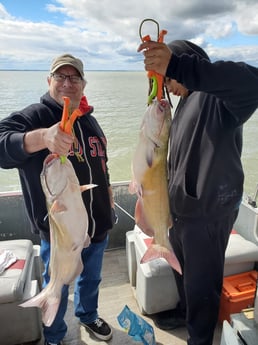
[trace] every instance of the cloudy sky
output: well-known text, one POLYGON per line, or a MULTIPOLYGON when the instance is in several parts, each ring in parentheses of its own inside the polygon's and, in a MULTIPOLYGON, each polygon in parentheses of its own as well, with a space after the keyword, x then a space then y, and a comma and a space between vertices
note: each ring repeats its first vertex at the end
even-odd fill
MULTIPOLYGON (((144 18, 152 18, 159 22, 160 28, 169 31, 165 37, 165 43, 175 39, 188 39, 202 46, 207 52, 212 60, 225 59, 236 61, 244 61, 258 67, 258 0, 233 0, 229 1, 221 0, 170 0, 166 1, 134 0, 40 0, 0 0, 0 69, 40 69, 47 70, 54 56, 66 52, 71 53, 83 59, 87 70, 143 70, 142 54, 136 52, 140 40, 139 35, 139 25, 144 18)), ((152 23, 146 22, 142 28, 142 35, 150 34, 152 38, 156 39, 156 26, 152 23)))

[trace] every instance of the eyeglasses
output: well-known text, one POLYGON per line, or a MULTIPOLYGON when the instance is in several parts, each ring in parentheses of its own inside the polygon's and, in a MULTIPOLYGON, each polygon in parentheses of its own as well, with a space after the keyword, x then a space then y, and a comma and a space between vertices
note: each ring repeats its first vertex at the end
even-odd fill
POLYGON ((55 81, 62 83, 64 83, 67 78, 68 78, 71 83, 73 84, 77 84, 81 82, 82 78, 80 76, 76 75, 67 75, 63 74, 51 73, 51 77, 53 77, 55 81))

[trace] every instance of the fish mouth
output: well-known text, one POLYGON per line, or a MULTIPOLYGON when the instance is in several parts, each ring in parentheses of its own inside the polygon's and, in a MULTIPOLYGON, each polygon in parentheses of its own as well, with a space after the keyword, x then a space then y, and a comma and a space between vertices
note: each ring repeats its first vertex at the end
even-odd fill
POLYGON ((57 158, 59 158, 59 155, 55 153, 51 153, 53 154, 50 154, 46 157, 45 162, 46 165, 48 165, 54 160, 57 158))
POLYGON ((49 169, 51 169, 51 166, 60 159, 59 155, 55 153, 51 153, 45 158, 43 172, 42 170, 41 177, 43 182, 44 180, 44 184, 47 191, 51 197, 57 197, 61 194, 63 193, 67 186, 67 182, 65 176, 63 176, 64 172, 63 169, 59 169, 55 171, 55 174, 51 173, 48 173, 49 169))
POLYGON ((168 103, 166 99, 161 99, 159 103, 159 107, 161 111, 164 111, 165 109, 168 105, 168 103))
POLYGON ((166 119, 166 113, 165 113, 168 107, 170 108, 170 106, 167 100, 165 99, 161 99, 161 100, 157 102, 157 108, 162 115, 158 115, 159 119, 159 123, 156 130, 149 133, 151 134, 147 136, 148 138, 156 147, 160 147, 161 145, 160 138, 163 130, 166 125, 167 120, 166 119))

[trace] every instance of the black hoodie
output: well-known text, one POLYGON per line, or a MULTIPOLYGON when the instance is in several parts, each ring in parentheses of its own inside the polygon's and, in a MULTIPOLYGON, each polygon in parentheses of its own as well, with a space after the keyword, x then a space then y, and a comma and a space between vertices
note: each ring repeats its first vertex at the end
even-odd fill
MULTIPOLYGON (((23 138, 26 132, 40 128, 48 128, 61 120, 62 112, 62 107, 50 97, 48 92, 41 98, 40 103, 30 105, 21 111, 12 113, 11 115, 0 122, 0 166, 3 168, 17 168, 19 173, 21 184, 27 211, 33 232, 40 234, 41 238, 49 241, 49 227, 45 197, 41 186, 40 175, 45 157, 50 153, 47 149, 31 154, 26 153, 23 144, 23 138)), ((95 118, 91 114, 93 107, 89 112, 78 118, 74 125, 74 132, 76 140, 68 157, 71 161, 81 185, 92 183, 99 186, 82 194, 89 218, 89 227, 88 231, 89 235, 93 237, 92 242, 104 239, 108 230, 112 228, 112 220, 110 200, 108 189, 110 185, 107 163, 106 144, 106 139, 103 132, 95 118)))
POLYGON ((221 218, 238 208, 242 197, 244 176, 241 162, 242 140, 242 126, 258 107, 258 69, 242 62, 236 63, 229 61, 218 61, 212 64, 201 48, 188 41, 174 41, 168 44, 173 53, 167 69, 166 76, 182 84, 190 91, 188 97, 181 99, 175 112, 171 128, 169 170, 169 183, 170 205, 172 215, 193 220, 221 218))

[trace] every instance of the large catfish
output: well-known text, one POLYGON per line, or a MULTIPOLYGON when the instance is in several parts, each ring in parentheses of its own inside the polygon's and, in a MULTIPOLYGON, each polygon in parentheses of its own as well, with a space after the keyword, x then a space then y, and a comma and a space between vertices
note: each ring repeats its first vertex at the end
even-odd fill
POLYGON ((36 306, 42 308, 42 321, 47 326, 51 326, 55 318, 60 303, 61 295, 61 291, 64 284, 70 284, 81 272, 83 268, 81 257, 81 253, 83 248, 88 246, 90 242, 88 234, 88 217, 86 209, 82 199, 81 191, 94 187, 95 185, 80 186, 72 164, 67 158, 61 160, 60 157, 54 154, 50 154, 45 159, 41 176, 41 184, 46 197, 50 227, 50 239, 51 243, 50 264, 50 280, 46 287, 36 296, 20 305, 26 307, 36 306))
POLYGON ((167 174, 167 161, 169 134, 171 125, 171 113, 170 106, 167 100, 163 99, 159 101, 155 99, 148 107, 143 118, 137 147, 134 155, 132 164, 133 178, 130 187, 130 192, 136 192, 138 196, 135 211, 135 221, 142 231, 153 238, 152 244, 148 248, 141 260, 141 264, 157 258, 164 258, 176 270, 181 274, 181 268, 177 258, 169 242, 168 231, 172 225, 172 221, 169 209, 168 187, 167 174))

